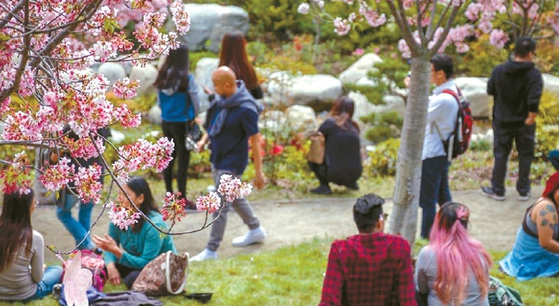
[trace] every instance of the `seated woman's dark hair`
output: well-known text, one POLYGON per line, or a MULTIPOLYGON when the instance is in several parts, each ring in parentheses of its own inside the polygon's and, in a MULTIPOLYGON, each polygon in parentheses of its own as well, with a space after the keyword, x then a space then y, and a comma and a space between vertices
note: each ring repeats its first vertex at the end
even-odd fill
POLYGON ((358 199, 355 204, 353 208, 353 212, 354 220, 360 232, 370 232, 376 225, 379 219, 383 212, 382 208, 382 204, 384 204, 385 200, 377 195, 371 193, 363 196, 358 199))
POLYGON ((0 216, 0 272, 9 268, 18 250, 24 245, 27 257, 31 251, 33 232, 31 222, 31 206, 33 203, 34 194, 32 190, 29 190, 28 193, 12 192, 4 194, 2 208, 2 212, 0 216))
POLYGON ((359 133, 359 127, 356 122, 353 121, 352 118, 354 114, 355 107, 355 103, 353 99, 347 96, 342 96, 337 99, 334 103, 330 112, 331 116, 340 116, 346 114, 347 117, 341 126, 343 128, 355 128, 359 133))
MULTIPOLYGON (((126 184, 137 196, 144 195, 144 200, 138 207, 143 214, 148 215, 151 211, 155 211, 159 212, 158 208, 153 197, 151 190, 147 181, 143 177, 135 176, 130 178, 130 179, 126 184)), ((138 231, 141 229, 144 222, 144 218, 139 218, 138 221, 132 228, 133 231, 138 231)))

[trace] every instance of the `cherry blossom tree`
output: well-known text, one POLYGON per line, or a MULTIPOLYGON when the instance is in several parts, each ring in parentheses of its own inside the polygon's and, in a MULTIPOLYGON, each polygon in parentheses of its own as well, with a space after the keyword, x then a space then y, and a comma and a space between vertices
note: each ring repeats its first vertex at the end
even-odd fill
MULTIPOLYGON (((401 32, 402 38, 397 46, 404 57, 411 58, 411 80, 398 156, 394 197, 394 206, 390 221, 390 232, 401 234, 413 244, 416 232, 421 172, 421 158, 427 113, 430 73, 431 69, 430 58, 435 54, 443 51, 452 44, 460 54, 469 50, 466 39, 486 33, 490 35, 491 44, 502 48, 511 38, 522 36, 556 37, 559 32, 559 2, 550 0, 384 0, 369 1, 363 0, 339 0, 353 7, 357 11, 344 18, 339 16, 333 19, 334 31, 340 35, 346 35, 356 22, 366 21, 371 27, 378 27, 387 23, 394 23, 401 32)), ((299 6, 299 12, 305 14, 312 12, 316 14, 324 14, 317 0, 311 0, 299 6)))
MULTIPOLYGON (((198 209, 206 211, 206 221, 200 228, 183 232, 173 232, 159 228, 140 211, 131 212, 109 201, 114 185, 121 189, 133 172, 151 168, 162 171, 169 163, 175 144, 164 137, 153 143, 141 138, 131 144, 117 147, 100 135, 99 130, 118 124, 125 129, 138 127, 141 123, 141 116, 130 111, 125 104, 116 106, 106 99, 106 93, 112 91, 116 97, 128 99, 135 96, 139 81, 123 78, 112 85, 104 75, 93 73, 90 68, 94 63, 111 62, 129 62, 134 65, 143 65, 166 54, 179 46, 179 35, 183 35, 189 30, 190 20, 182 0, 5 0, 0 2, 0 120, 4 127, 0 140, 0 148, 7 152, 18 150, 13 156, 0 156, 0 179, 3 184, 3 192, 19 191, 24 193, 31 188, 34 170, 38 171, 40 180, 48 190, 55 192, 70 183, 76 185, 75 192, 81 201, 107 204, 112 222, 122 228, 128 227, 140 217, 144 218, 159 230, 168 234, 184 234, 203 229, 211 224, 208 215, 221 207, 220 198, 213 194, 198 200, 198 209), (53 151, 57 157, 67 151, 72 159, 100 158, 102 165, 74 166, 66 156, 55 161, 49 160, 37 169, 30 163, 30 151, 36 149, 53 151), (110 180, 109 197, 101 198, 102 186, 99 182, 104 167, 110 180), (107 150, 116 150, 118 158, 115 162, 106 161, 102 154, 107 150), (67 125, 79 137, 75 140, 62 131, 67 125), (169 24, 175 25, 173 31, 165 31, 169 24)), ((166 218, 174 223, 184 216, 184 202, 172 195, 167 195, 162 209, 166 218)), ((223 191, 222 195, 235 197, 248 194, 251 187, 227 177, 223 183, 231 188, 223 191)))

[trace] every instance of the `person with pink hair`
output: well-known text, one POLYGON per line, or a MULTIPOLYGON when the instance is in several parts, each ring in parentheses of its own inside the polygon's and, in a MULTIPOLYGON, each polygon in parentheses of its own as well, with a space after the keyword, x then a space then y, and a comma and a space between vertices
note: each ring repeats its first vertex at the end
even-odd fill
POLYGON ((468 235, 467 228, 470 211, 465 205, 454 202, 446 202, 437 213, 430 235, 430 243, 420 251, 417 260, 415 274, 418 305, 440 306, 444 305, 481 306, 489 306, 488 296, 489 284, 489 270, 492 264, 491 258, 480 242, 468 235))

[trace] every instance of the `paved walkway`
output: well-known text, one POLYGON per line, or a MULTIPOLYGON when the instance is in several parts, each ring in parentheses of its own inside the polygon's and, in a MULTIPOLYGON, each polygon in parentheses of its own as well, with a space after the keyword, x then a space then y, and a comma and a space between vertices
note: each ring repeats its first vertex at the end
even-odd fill
MULTIPOLYGON (((235 237, 244 234, 246 230, 240 218, 231 209, 224 241, 218 254, 223 258, 265 250, 270 250, 311 240, 315 237, 328 239, 343 238, 356 233, 351 210, 355 200, 350 198, 335 198, 326 197, 318 199, 302 199, 293 201, 253 202, 253 207, 262 224, 270 235, 264 244, 254 245, 244 248, 233 247, 230 242, 235 237)), ((532 204, 543 191, 543 187, 534 187, 532 198, 527 202, 519 202, 515 191, 510 192, 505 202, 499 202, 483 197, 479 190, 452 192, 454 200, 468 205, 472 212, 469 229, 472 235, 480 240, 490 250, 508 251, 512 246, 526 207, 532 204)), ((56 218, 54 206, 37 207, 33 215, 33 227, 43 234, 46 244, 57 246, 60 250, 67 251, 73 247, 74 242, 70 235, 56 218)), ((174 237, 179 252, 188 251, 193 256, 203 249, 209 235, 209 229, 197 233, 174 237)), ((195 213, 188 216, 176 226, 176 230, 186 230, 198 228, 204 222, 205 214, 195 213)), ((102 216, 92 233, 99 235, 105 233, 108 227, 108 216, 102 216)), ((384 206, 385 212, 391 213, 392 200, 388 199, 384 206)), ((54 254, 47 251, 47 260, 55 260, 54 254)), ((94 216, 101 212, 102 207, 98 206, 94 208, 94 216)))

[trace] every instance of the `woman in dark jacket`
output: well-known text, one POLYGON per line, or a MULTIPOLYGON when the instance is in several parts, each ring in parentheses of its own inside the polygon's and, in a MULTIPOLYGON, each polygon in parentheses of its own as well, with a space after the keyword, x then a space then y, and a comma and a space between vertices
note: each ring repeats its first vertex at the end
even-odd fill
POLYGON ((341 96, 334 104, 331 111, 331 117, 325 121, 319 128, 319 132, 323 134, 325 138, 325 154, 324 163, 320 165, 315 163, 309 162, 309 166, 319 180, 321 185, 317 188, 311 190, 312 193, 321 194, 330 194, 331 190, 329 186, 329 182, 345 186, 350 189, 354 190, 358 189, 357 181, 360 177, 362 173, 361 154, 361 150, 358 125, 352 119, 355 106, 354 101, 350 98, 346 96, 341 96))

